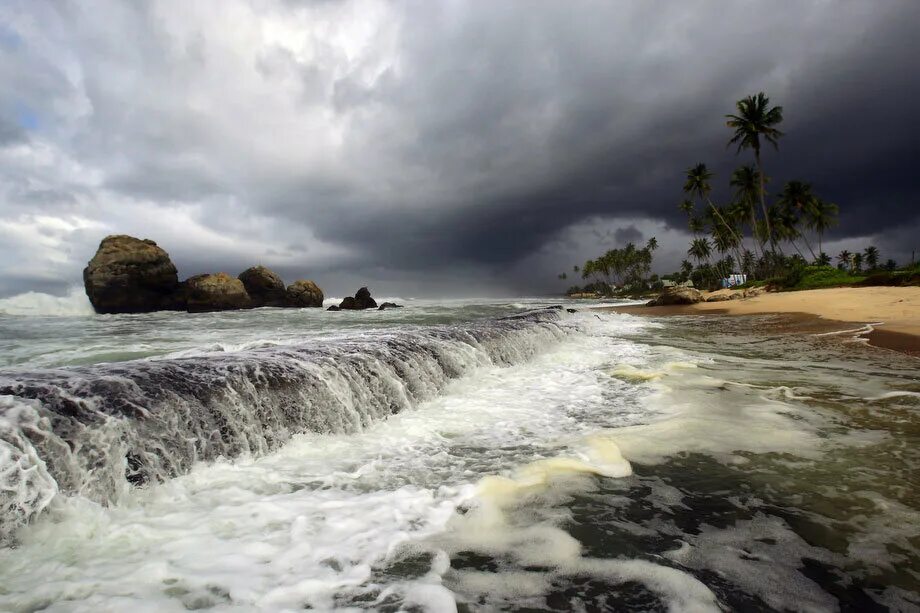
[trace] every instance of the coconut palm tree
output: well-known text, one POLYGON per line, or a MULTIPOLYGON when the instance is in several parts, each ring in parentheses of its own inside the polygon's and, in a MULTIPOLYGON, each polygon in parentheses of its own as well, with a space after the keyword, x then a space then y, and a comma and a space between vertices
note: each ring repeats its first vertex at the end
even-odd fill
MULTIPOLYGON (((696 196, 703 203, 707 203, 715 217, 730 233, 735 234, 734 230, 727 222, 723 216, 722 212, 717 209, 709 197, 712 191, 711 182, 713 174, 704 163, 700 163, 686 170, 686 181, 683 188, 684 192, 692 196, 696 196)), ((685 206, 682 203, 681 208, 685 206)))
MULTIPOLYGON (((813 193, 810 184, 802 181, 794 180, 786 183, 778 199, 778 203, 782 208, 788 220, 795 228, 799 225, 812 226, 809 222, 815 215, 818 208, 818 199, 813 193)), ((814 261, 818 258, 812 248, 806 233, 802 232, 796 228, 796 237, 801 236, 814 261)))
POLYGON ((852 254, 847 250, 843 250, 837 255, 838 264, 838 268, 842 270, 845 266, 848 270, 851 266, 852 254))
POLYGON ((737 113, 727 115, 727 126, 735 131, 728 145, 737 144, 739 154, 742 149, 751 149, 754 154, 755 163, 758 171, 760 204, 765 218, 769 236, 773 234, 767 212, 765 197, 765 181, 761 156, 761 139, 765 140, 778 149, 778 139, 784 134, 775 127, 783 121, 783 110, 781 106, 769 107, 769 98, 762 92, 755 95, 746 97, 736 103, 737 113))
POLYGON ((690 199, 685 199, 677 206, 680 210, 689 216, 692 216, 694 209, 694 204, 690 199))
POLYGON ((863 253, 868 270, 875 270, 878 266, 880 256, 879 251, 875 246, 870 246, 865 249, 863 253))
POLYGON ((704 238, 697 238, 693 239, 687 253, 692 257, 697 260, 697 266, 701 265, 704 260, 708 260, 711 255, 711 248, 707 238, 703 237, 704 238))
POLYGON ((851 257, 852 267, 852 271, 858 272, 862 272, 863 254, 859 252, 855 252, 851 257))
POLYGON ((815 262, 818 266, 830 266, 831 262, 831 257, 823 251, 819 253, 818 257, 815 262))
POLYGON ((810 227, 815 230, 818 240, 818 252, 822 253, 822 246, 823 236, 826 230, 837 223, 837 215, 839 211, 839 207, 835 204, 826 202, 818 198, 815 207, 813 207, 810 218, 807 222, 810 227))

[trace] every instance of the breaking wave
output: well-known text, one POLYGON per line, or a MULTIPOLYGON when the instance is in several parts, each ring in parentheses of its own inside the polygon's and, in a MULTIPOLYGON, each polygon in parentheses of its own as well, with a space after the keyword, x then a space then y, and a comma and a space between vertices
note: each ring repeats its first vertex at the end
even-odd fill
POLYGON ((59 296, 31 291, 0 300, 0 315, 23 316, 78 316, 93 315, 94 311, 82 287, 71 287, 66 295, 59 296))
POLYGON ((547 310, 474 324, 366 334, 333 341, 262 347, 235 352, 50 370, 8 370, 0 372, 0 512, 3 540, 41 512, 58 493, 83 496, 104 503, 114 502, 133 486, 160 481, 187 472, 195 462, 245 455, 263 455, 281 446, 298 432, 352 433, 437 395, 448 382, 482 366, 518 364, 577 328, 561 311, 547 310))

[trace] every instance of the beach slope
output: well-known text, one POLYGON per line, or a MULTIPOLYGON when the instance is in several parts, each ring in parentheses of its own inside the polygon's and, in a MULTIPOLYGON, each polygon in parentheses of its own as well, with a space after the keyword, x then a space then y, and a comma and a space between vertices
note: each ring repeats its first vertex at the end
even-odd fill
POLYGON ((652 316, 706 314, 748 315, 784 313, 795 314, 808 314, 830 320, 872 325, 873 330, 867 333, 867 337, 872 344, 902 351, 915 355, 920 355, 920 287, 847 287, 813 290, 766 293, 755 297, 719 302, 704 302, 692 305, 652 307, 643 306, 611 307, 614 311, 637 315, 652 316))

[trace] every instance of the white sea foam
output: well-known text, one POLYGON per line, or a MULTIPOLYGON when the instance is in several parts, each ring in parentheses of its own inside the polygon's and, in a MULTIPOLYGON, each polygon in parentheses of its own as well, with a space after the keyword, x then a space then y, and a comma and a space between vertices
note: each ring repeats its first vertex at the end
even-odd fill
POLYGON ((69 316, 84 316, 93 315, 94 311, 82 287, 73 287, 63 296, 59 296, 31 291, 0 300, 0 314, 18 316, 52 316, 56 317, 69 316))

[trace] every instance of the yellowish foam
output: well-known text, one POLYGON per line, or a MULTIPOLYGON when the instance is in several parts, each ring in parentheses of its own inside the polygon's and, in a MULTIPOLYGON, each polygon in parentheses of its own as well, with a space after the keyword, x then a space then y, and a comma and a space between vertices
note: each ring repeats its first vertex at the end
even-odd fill
POLYGON ((477 494, 480 499, 486 500, 501 507, 510 505, 531 493, 537 493, 549 487, 555 479, 563 478, 567 475, 592 474, 615 478, 625 477, 633 473, 631 466, 623 457, 618 446, 608 438, 601 436, 593 436, 586 439, 578 453, 579 457, 563 456, 539 460, 523 466, 516 470, 512 477, 488 476, 480 480, 477 486, 477 494))
POLYGON ((618 379, 632 383, 640 383, 660 379, 663 375, 663 373, 652 371, 647 371, 641 370, 633 366, 626 364, 622 364, 608 371, 608 374, 618 379))

